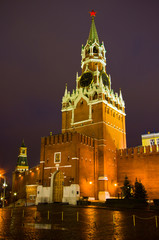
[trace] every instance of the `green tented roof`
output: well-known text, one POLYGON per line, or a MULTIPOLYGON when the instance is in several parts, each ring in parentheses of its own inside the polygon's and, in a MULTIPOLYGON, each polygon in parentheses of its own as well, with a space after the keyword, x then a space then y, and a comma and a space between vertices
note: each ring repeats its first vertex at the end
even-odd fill
POLYGON ((25 147, 24 140, 25 139, 23 139, 21 147, 25 147))
POLYGON ((28 166, 27 157, 18 157, 17 164, 17 166, 28 166))
POLYGON ((95 42, 95 39, 98 44, 99 42, 99 40, 96 28, 95 24, 94 17, 92 17, 92 21, 89 35, 88 39, 88 43, 91 44, 95 42))

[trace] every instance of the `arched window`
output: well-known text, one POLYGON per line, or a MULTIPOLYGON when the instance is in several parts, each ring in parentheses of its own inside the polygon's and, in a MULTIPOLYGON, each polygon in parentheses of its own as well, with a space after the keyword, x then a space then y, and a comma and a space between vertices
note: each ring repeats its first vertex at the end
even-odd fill
POLYGON ((93 97, 93 101, 94 100, 98 98, 98 95, 96 91, 93 97))
POLYGON ((94 53, 98 53, 98 48, 95 46, 94 45, 93 52, 94 53))

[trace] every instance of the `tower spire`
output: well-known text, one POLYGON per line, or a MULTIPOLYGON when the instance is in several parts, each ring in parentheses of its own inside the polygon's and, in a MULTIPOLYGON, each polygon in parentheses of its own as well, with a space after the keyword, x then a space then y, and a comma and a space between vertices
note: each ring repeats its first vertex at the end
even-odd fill
POLYGON ((25 147, 24 139, 23 138, 21 147, 25 147))
POLYGON ((67 89, 67 84, 66 82, 65 90, 65 94, 63 95, 67 96, 67 92, 68 94, 67 89))
POLYGON ((99 42, 99 40, 95 24, 94 18, 96 15, 96 13, 93 9, 90 13, 90 15, 92 19, 91 27, 90 30, 88 39, 88 43, 91 44, 95 42, 95 40, 98 44, 99 42))

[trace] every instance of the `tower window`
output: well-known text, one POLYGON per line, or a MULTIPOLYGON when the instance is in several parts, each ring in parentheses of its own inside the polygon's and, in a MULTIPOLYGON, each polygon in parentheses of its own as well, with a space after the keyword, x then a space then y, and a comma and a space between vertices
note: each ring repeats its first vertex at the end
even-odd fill
POLYGON ((150 146, 155 145, 155 140, 154 139, 150 139, 150 146))
POLYGON ((93 52, 94 53, 98 53, 98 48, 95 46, 94 45, 93 52))
POLYGON ((97 93, 96 91, 93 97, 93 100, 97 99, 98 97, 97 93))

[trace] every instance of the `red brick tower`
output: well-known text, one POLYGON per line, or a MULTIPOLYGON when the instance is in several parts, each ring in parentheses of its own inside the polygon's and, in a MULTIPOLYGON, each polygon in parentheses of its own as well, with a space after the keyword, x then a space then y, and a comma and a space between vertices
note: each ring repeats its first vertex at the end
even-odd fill
POLYGON ((103 42, 100 44, 94 20, 95 12, 91 12, 92 21, 89 36, 85 46, 82 46, 82 51, 81 53, 82 59, 81 63, 82 73, 79 77, 77 72, 76 83, 76 90, 73 90, 72 95, 67 90, 67 84, 66 86, 65 93, 62 102, 62 133, 76 131, 94 138, 98 140, 98 150, 97 154, 98 162, 96 171, 98 176, 98 188, 101 195, 108 191, 113 195, 115 190, 114 184, 116 183, 117 168, 116 170, 116 148, 121 149, 126 148, 125 110, 125 104, 123 100, 121 91, 115 94, 111 88, 111 78, 106 71, 106 59, 105 55, 106 51, 103 42))

